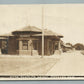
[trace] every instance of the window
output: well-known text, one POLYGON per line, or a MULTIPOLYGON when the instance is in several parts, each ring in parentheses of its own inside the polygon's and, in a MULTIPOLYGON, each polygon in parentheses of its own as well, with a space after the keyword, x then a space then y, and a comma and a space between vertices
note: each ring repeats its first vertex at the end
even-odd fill
POLYGON ((24 50, 28 50, 28 41, 27 40, 23 40, 22 43, 22 49, 24 50))
POLYGON ((2 43, 2 50, 1 48, 2 54, 7 54, 8 52, 7 45, 8 47, 7 40, 3 40, 2 43))
POLYGON ((3 40, 5 41, 2 41, 2 49, 6 49, 7 47, 7 41, 3 40))

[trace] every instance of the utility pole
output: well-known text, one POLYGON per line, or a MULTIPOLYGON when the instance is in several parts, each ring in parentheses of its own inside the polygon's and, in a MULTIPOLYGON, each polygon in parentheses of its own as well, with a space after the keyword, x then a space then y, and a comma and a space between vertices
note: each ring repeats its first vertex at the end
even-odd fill
MULTIPOLYGON (((31 30, 31 25, 30 27, 31 21, 30 23, 31 19, 31 8, 29 6, 29 10, 28 8, 29 12, 26 12, 27 16, 26 18, 27 20, 26 24, 30 29, 31 30)), ((32 41, 32 33, 30 30, 30 35, 28 44, 30 44, 30 48, 31 46, 30 51, 30 55, 32 56, 33 55, 32 50, 32 44, 33 46, 32 41), (29 42, 30 42, 31 43, 29 43, 29 42)))
POLYGON ((42 5, 42 59, 44 55, 44 7, 42 5))

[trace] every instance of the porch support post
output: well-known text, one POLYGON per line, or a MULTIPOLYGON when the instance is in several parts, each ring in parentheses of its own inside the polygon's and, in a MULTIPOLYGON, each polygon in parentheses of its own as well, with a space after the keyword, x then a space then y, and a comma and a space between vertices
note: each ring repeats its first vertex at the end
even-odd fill
POLYGON ((19 50, 22 50, 22 41, 19 41, 19 50))
POLYGON ((32 46, 33 44, 31 39, 31 57, 33 55, 32 50, 32 46))
POLYGON ((19 55, 22 49, 22 42, 23 41, 19 40, 19 55))
POLYGON ((61 43, 60 39, 58 45, 59 54, 63 53, 62 52, 61 43))
POLYGON ((32 52, 32 39, 30 37, 30 40, 28 42, 28 48, 30 51, 31 57, 33 53, 32 52))

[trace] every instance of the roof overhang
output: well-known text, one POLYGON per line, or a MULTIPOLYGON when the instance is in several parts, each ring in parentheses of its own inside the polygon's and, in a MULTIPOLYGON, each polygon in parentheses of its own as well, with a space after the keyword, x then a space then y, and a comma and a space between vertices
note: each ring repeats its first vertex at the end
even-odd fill
POLYGON ((0 36, 0 40, 5 40, 9 38, 6 36, 0 36))

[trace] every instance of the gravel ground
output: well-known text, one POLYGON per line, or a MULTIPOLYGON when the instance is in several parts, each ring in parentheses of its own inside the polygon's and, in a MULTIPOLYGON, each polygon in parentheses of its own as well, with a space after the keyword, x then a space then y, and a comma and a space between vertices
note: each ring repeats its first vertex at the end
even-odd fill
POLYGON ((53 75, 51 76, 56 75, 83 75, 84 73, 84 55, 81 54, 80 51, 76 51, 69 53, 70 52, 66 53, 63 53, 60 55, 46 56, 42 58, 39 56, 20 56, 12 55, 14 56, 6 55, 1 55, 0 58, 0 75, 53 75))
POLYGON ((48 56, 46 56, 43 58, 39 57, 41 56, 35 56, 37 57, 33 56, 35 57, 30 56, 26 57, 28 56, 9 56, 11 55, 6 56, 2 55, 4 56, 0 56, 0 75, 43 75, 47 73, 60 59, 55 57, 53 58, 49 57, 48 59, 48 56))
POLYGON ((48 75, 62 75, 75 76, 77 75, 78 76, 84 75, 84 55, 81 54, 80 51, 74 51, 76 52, 68 53, 63 53, 61 59, 58 63, 54 65, 52 69, 46 74, 48 75))

